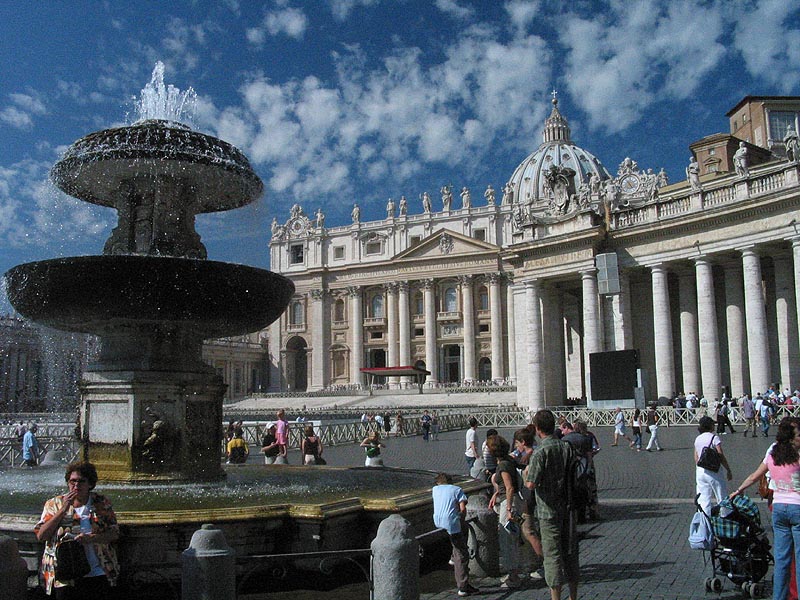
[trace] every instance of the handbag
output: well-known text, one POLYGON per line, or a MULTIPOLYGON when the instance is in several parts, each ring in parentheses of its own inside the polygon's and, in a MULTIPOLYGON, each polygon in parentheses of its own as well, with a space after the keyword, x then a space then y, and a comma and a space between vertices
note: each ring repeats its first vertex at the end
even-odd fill
POLYGON ((83 545, 77 540, 73 538, 69 538, 60 542, 57 546, 55 552, 55 579, 62 582, 80 578, 88 574, 91 569, 83 545))
POLYGON ((721 465, 721 461, 719 453, 712 447, 714 436, 712 435, 711 440, 707 446, 703 448, 699 459, 696 465, 712 472, 718 472, 721 465))
POLYGON ((758 485, 758 493, 761 498, 766 500, 771 501, 773 497, 773 490, 769 486, 769 480, 765 474, 760 477, 758 485))

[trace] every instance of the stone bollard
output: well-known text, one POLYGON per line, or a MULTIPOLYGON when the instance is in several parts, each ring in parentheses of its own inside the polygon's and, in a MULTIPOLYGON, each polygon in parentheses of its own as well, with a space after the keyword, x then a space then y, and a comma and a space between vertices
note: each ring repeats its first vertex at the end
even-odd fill
POLYGON ((4 535, 0 537, 0 597, 5 598, 25 598, 27 593, 27 585, 28 569, 26 561, 20 556, 17 544, 13 538, 4 535))
POLYGON ((197 600, 236 600, 236 581, 235 552, 228 544, 223 532, 212 524, 203 524, 200 530, 195 531, 191 539, 189 547, 182 554, 182 598, 197 600))
POLYGON ((499 561, 498 515, 488 507, 488 497, 483 493, 477 493, 469 496, 467 506, 467 515, 468 525, 471 531, 469 537, 468 544, 470 556, 469 566, 471 575, 479 577, 496 577, 500 576, 499 561))
POLYGON ((372 560, 372 573, 374 588, 373 600, 419 600, 419 545, 409 522, 400 515, 392 514, 380 523, 375 539, 371 542, 372 560))

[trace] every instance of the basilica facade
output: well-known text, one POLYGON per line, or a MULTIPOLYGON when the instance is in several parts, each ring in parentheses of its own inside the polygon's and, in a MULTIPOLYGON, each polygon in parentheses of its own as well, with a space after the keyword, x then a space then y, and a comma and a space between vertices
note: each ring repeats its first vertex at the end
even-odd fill
MULTIPOLYGON (((800 388, 800 227, 800 179, 796 143, 800 98, 747 97, 729 112, 732 134, 713 134, 692 144, 685 179, 670 183, 662 170, 641 167, 627 156, 613 170, 572 142, 569 125, 555 101, 543 128, 543 142, 512 173, 505 186, 476 191, 445 184, 437 194, 387 200, 385 219, 362 222, 359 205, 353 205, 351 224, 329 226, 321 210, 309 212, 297 203, 283 223, 273 221, 270 245, 271 269, 292 279, 297 291, 284 315, 269 328, 269 372, 264 376, 270 391, 310 391, 364 386, 363 367, 417 366, 430 371, 426 386, 514 385, 520 406, 562 405, 566 398, 583 398, 591 406, 616 404, 625 398, 601 399, 596 391, 620 375, 591 357, 634 350, 638 395, 649 401, 670 399, 681 390, 712 398, 764 391, 771 385, 800 388)), ((411 384, 403 378, 389 378, 389 388, 411 384)))

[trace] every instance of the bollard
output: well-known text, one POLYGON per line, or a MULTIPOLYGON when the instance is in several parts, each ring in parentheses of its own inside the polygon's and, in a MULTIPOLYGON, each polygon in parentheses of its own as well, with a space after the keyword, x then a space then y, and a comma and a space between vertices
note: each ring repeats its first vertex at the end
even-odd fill
POLYGON ((469 496, 467 506, 467 518, 470 531, 468 542, 470 557, 469 567, 471 575, 479 577, 496 577, 500 576, 499 561, 498 515, 488 507, 488 497, 483 493, 478 493, 469 496))
POLYGON ((236 581, 235 552, 228 544, 223 532, 212 524, 204 524, 192 536, 189 546, 182 554, 182 598, 196 600, 236 600, 236 581))
POLYGON ((27 585, 28 569, 26 561, 20 556, 17 544, 13 538, 4 535, 0 537, 0 597, 7 598, 21 599, 26 597, 27 591, 27 585))
POLYGON ((419 545, 409 522, 400 515, 392 514, 380 523, 375 539, 371 542, 372 560, 371 572, 374 588, 373 600, 419 600, 419 545))

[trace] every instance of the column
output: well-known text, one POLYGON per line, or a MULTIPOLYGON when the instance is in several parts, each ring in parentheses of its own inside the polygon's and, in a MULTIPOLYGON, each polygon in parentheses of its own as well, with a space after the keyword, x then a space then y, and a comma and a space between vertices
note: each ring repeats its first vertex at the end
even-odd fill
POLYGON ((508 336, 508 378, 513 385, 516 385, 516 333, 515 318, 514 291, 513 280, 507 276, 507 295, 506 299, 508 336))
POLYGON ((363 319, 362 294, 360 286, 352 286, 347 288, 349 296, 350 304, 351 354, 350 356, 351 368, 350 378, 351 384, 362 386, 363 378, 360 370, 363 366, 363 319))
POLYGON ((742 250, 745 310, 747 329, 748 357, 751 388, 752 393, 765 392, 771 383, 769 349, 765 305, 762 283, 760 257, 753 247, 749 247, 742 250))
MULTIPOLYGON (((795 297, 796 318, 796 322, 800 327, 800 238, 796 238, 792 240, 793 267, 794 273, 795 297)), ((796 330, 794 334, 800 344, 800 338, 797 337, 800 332, 796 330)), ((792 387, 793 392, 796 387, 792 387)))
POLYGON ((526 296, 527 320, 526 324, 527 342, 527 353, 528 357, 527 364, 529 381, 528 390, 528 404, 530 413, 545 407, 544 386, 544 373, 542 327, 540 301, 540 285, 537 279, 524 282, 526 296))
POLYGON ((778 353, 781 381, 781 389, 789 387, 792 392, 797 386, 798 340, 796 335, 797 327, 794 288, 792 281, 793 274, 791 265, 788 257, 782 256, 773 258, 776 300, 775 305, 777 327, 776 336, 778 344, 778 353))
POLYGON ((668 272, 662 264, 651 266, 653 298, 656 391, 658 398, 672 398, 675 392, 675 385, 673 345, 668 283, 668 272))
POLYGON ((284 321, 286 317, 282 316, 269 326, 268 343, 269 352, 268 377, 269 382, 268 391, 274 393, 284 391, 284 380, 282 379, 283 369, 280 359, 282 355, 281 348, 281 325, 284 321))
POLYGON ((695 393, 701 396, 700 363, 698 345, 697 312, 696 273, 686 272, 679 275, 679 300, 682 370, 683 390, 686 394, 695 393))
POLYGON ((631 302, 629 275, 625 272, 620 272, 620 292, 611 297, 611 301, 614 323, 614 349, 618 351, 633 348, 632 333, 631 302))
POLYGON ((426 279, 422 281, 423 291, 424 314, 425 330, 425 355, 426 369, 432 373, 427 380, 429 383, 434 384, 438 383, 437 329, 435 294, 435 283, 433 279, 426 279))
POLYGON ((500 381, 504 380, 503 331, 500 284, 502 280, 502 273, 490 273, 489 278, 490 329, 491 335, 491 373, 493 381, 500 381))
MULTIPOLYGON (((399 366, 398 349, 398 289, 396 283, 391 282, 385 285, 386 295, 387 300, 386 304, 387 312, 387 366, 395 367, 399 366)), ((397 388, 399 379, 396 377, 389 377, 389 388, 397 388)))
POLYGON ((721 399, 721 379, 720 368, 719 335, 717 322, 712 263, 705 257, 697 257, 695 261, 697 292, 697 310, 700 362, 703 394, 710 403, 713 398, 721 399))
POLYGON ((544 364, 544 384, 545 404, 554 405, 563 405, 567 396, 565 383, 566 379, 565 351, 564 340, 564 313, 561 293, 555 286, 542 282, 539 287, 539 294, 541 301, 542 335, 542 353, 544 364))
POLYGON ((459 281, 461 289, 462 303, 463 332, 464 364, 464 380, 468 382, 474 381, 476 377, 476 359, 474 313, 474 302, 472 280, 472 275, 464 275, 459 277, 459 281))
POLYGON ((409 286, 407 282, 400 282, 397 284, 398 290, 399 334, 399 361, 402 366, 411 366, 411 337, 410 318, 409 295, 409 286))
POLYGON ((329 330, 331 320, 328 313, 326 299, 328 295, 327 291, 317 289, 311 291, 311 330, 312 342, 311 379, 309 391, 322 390, 328 383, 327 371, 330 360, 328 355, 329 345, 326 338, 329 330))
POLYGON ((584 388, 587 401, 591 401, 591 378, 589 356, 593 353, 600 352, 602 348, 600 332, 598 290, 596 274, 596 269, 581 271, 582 285, 583 325, 583 339, 584 351, 583 355, 584 367, 584 388))
POLYGON ((737 396, 750 392, 749 375, 746 358, 746 341, 744 319, 744 299, 742 283, 743 274, 741 264, 725 264, 724 276, 725 286, 726 322, 728 341, 728 353, 729 369, 731 377, 731 394, 737 396))

